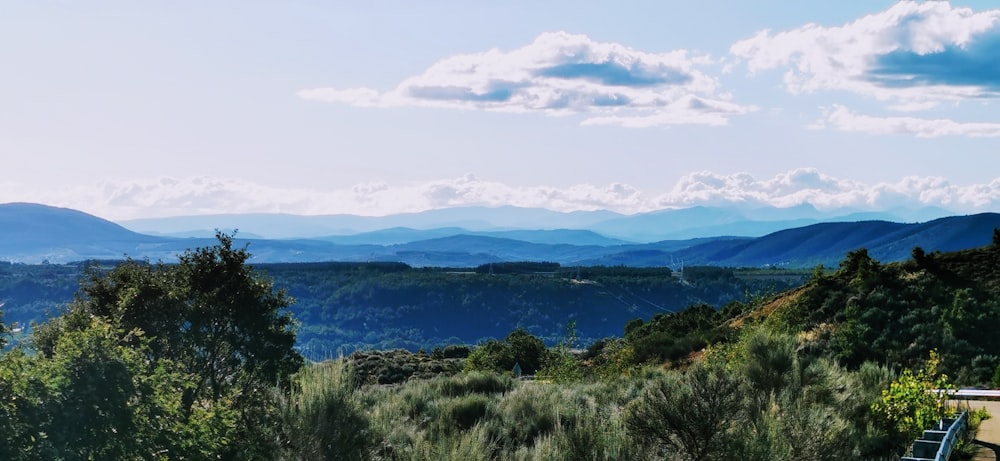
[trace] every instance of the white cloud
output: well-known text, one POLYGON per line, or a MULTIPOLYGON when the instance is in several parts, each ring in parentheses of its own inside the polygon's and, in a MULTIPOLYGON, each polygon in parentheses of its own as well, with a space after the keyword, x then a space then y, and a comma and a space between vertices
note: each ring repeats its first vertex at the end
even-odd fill
POLYGON ((810 127, 815 128, 824 128, 831 127, 841 131, 858 132, 880 135, 910 135, 922 138, 934 138, 948 136, 987 137, 1000 137, 1000 123, 977 122, 973 123, 968 122, 964 123, 946 119, 930 119, 910 117, 879 117, 852 113, 842 105, 834 105, 823 117, 810 127))
POLYGON ((644 191, 628 184, 614 183, 604 185, 580 184, 564 187, 538 185, 521 187, 471 176, 407 184, 368 183, 328 190, 274 187, 233 179, 203 178, 160 178, 103 183, 92 187, 56 192, 52 190, 34 191, 20 184, 0 183, 0 202, 21 201, 36 202, 77 209, 114 220, 198 214, 256 213, 385 215, 459 206, 513 206, 546 208, 559 211, 610 210, 625 213, 647 212, 661 209, 720 205, 789 207, 808 204, 822 210, 851 209, 878 211, 899 207, 916 208, 934 206, 957 212, 993 211, 1000 208, 1000 178, 985 184, 956 185, 941 177, 904 177, 898 181, 872 184, 831 176, 807 167, 760 179, 746 173, 723 174, 707 171, 691 173, 681 177, 669 191, 644 191))
POLYGON ((766 30, 732 45, 730 53, 743 60, 751 74, 771 69, 784 69, 784 84, 791 93, 806 93, 821 90, 845 90, 893 103, 891 108, 901 110, 923 110, 941 102, 998 96, 1000 88, 995 62, 1000 46, 1000 9, 975 12, 967 8, 952 7, 948 2, 936 1, 922 2, 902 1, 883 12, 866 16, 842 26, 828 27, 810 24, 791 30, 774 33, 766 30))
POLYGON ((299 97, 305 99, 336 103, 343 103, 361 107, 376 107, 380 105, 380 95, 378 91, 370 88, 363 87, 358 88, 339 90, 331 88, 319 88, 302 90, 297 93, 299 97))
POLYGON ((592 117, 584 121, 583 125, 618 125, 631 128, 643 128, 656 126, 679 125, 708 125, 719 126, 726 125, 730 116, 738 114, 746 114, 757 109, 724 101, 715 101, 707 102, 694 96, 690 96, 664 107, 649 115, 635 115, 627 116, 615 115, 592 117))
POLYGON ((584 35, 556 32, 540 34, 531 44, 509 51, 494 49, 480 53, 451 56, 435 63, 421 74, 405 79, 394 89, 382 92, 367 88, 316 88, 300 90, 297 95, 304 99, 347 104, 362 107, 417 106, 516 112, 536 112, 551 115, 586 114, 586 124, 616 124, 630 126, 647 126, 685 124, 725 124, 729 116, 748 113, 755 108, 734 103, 728 94, 718 93, 718 80, 699 69, 716 63, 708 56, 690 56, 686 50, 657 53, 639 51, 620 44, 596 42, 584 35))
POLYGON ((732 205, 788 207, 807 204, 822 210, 846 208, 861 210, 878 211, 900 207, 915 208, 934 206, 957 212, 978 212, 995 210, 1000 204, 1000 177, 987 184, 955 185, 941 177, 905 177, 896 182, 869 184, 849 179, 832 177, 809 167, 789 171, 767 179, 758 179, 746 173, 740 173, 725 175, 707 171, 691 173, 681 178, 670 192, 654 198, 655 208, 672 207, 688 207, 698 205, 732 205))
POLYGON ((814 169, 795 169, 769 179, 759 180, 746 173, 740 173, 725 175, 707 171, 691 173, 681 178, 670 192, 661 196, 657 200, 660 207, 683 207, 699 205, 715 205, 738 204, 754 206, 766 206, 787 207, 805 204, 810 204, 822 209, 857 206, 864 203, 863 193, 868 186, 849 180, 835 178, 821 173, 814 169))

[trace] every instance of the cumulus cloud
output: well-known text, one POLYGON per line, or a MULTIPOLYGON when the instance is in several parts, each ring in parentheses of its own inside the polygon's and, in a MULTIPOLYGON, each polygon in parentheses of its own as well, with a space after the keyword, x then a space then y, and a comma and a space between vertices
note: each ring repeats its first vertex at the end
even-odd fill
POLYGON ((740 173, 725 175, 707 171, 691 173, 681 178, 670 192, 655 198, 655 207, 688 207, 698 205, 732 205, 788 207, 800 205, 811 205, 822 210, 850 209, 876 211, 898 208, 940 207, 955 212, 981 212, 995 209, 1000 203, 1000 177, 987 184, 957 185, 942 177, 904 177, 898 181, 869 184, 849 179, 833 177, 810 167, 792 170, 766 179, 758 179, 746 173, 740 173))
POLYGON ((899 110, 922 110, 942 102, 997 97, 1000 93, 1000 71, 995 57, 1000 54, 1000 10, 974 11, 968 8, 953 7, 948 2, 934 1, 921 2, 902 1, 882 12, 866 16, 842 26, 825 27, 814 24, 776 33, 766 30, 732 45, 730 53, 742 59, 751 73, 774 69, 784 69, 784 85, 792 94, 822 90, 845 90, 893 103, 891 108, 899 110))
POLYGON ((726 205, 737 204, 753 206, 765 206, 788 207, 807 204, 826 209, 857 206, 864 203, 864 192, 871 187, 851 180, 835 178, 821 173, 814 169, 794 169, 768 179, 758 179, 747 173, 739 173, 726 175, 708 171, 690 173, 679 180, 671 191, 657 198, 657 202, 660 207, 685 207, 699 205, 726 205))
POLYGON ((916 209, 929 206, 945 208, 954 212, 978 212, 1000 208, 1000 178, 984 184, 957 185, 941 177, 905 177, 895 182, 867 183, 831 176, 810 167, 788 171, 768 178, 757 178, 747 173, 724 174, 708 171, 694 172, 683 176, 667 191, 644 191, 625 183, 613 183, 604 185, 582 184, 560 187, 542 185, 522 186, 481 179, 473 175, 409 184, 366 183, 335 189, 283 188, 233 179, 205 178, 158 178, 99 184, 93 187, 59 191, 33 191, 22 184, 0 183, 0 202, 28 201, 79 209, 111 220, 201 214, 256 213, 283 213, 307 215, 348 214, 375 216, 461 206, 512 206, 546 208, 559 211, 610 210, 626 214, 695 206, 791 207, 801 205, 811 205, 821 210, 845 209, 879 211, 900 207, 916 209))
POLYGON ((586 124, 613 124, 638 127, 683 124, 725 124, 728 117, 753 111, 753 107, 734 103, 728 94, 718 92, 719 81, 700 69, 716 63, 708 56, 692 56, 685 49, 662 53, 645 52, 614 43, 597 42, 584 35, 555 32, 541 34, 530 44, 511 51, 492 50, 449 57, 435 63, 419 75, 405 79, 393 89, 382 92, 369 88, 316 88, 300 90, 297 95, 304 99, 347 104, 363 107, 418 106, 515 112, 534 112, 552 115, 586 114, 586 124))
POLYGON ((843 106, 835 105, 827 111, 824 117, 811 126, 820 129, 830 127, 841 131, 858 132, 880 135, 893 134, 910 135, 922 138, 933 138, 949 136, 988 137, 1000 137, 1000 123, 989 123, 985 122, 971 123, 967 122, 963 123, 947 119, 930 119, 910 117, 878 117, 853 113, 843 106))

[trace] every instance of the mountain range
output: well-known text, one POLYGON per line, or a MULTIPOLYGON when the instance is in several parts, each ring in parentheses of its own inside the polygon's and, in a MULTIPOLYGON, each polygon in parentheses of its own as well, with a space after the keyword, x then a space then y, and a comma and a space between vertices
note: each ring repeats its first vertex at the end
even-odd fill
MULTIPOLYGON (((514 261, 546 261, 569 265, 673 266, 688 265, 765 266, 798 268, 837 264, 847 252, 864 246, 874 258, 885 261, 905 260, 916 245, 930 251, 950 251, 989 244, 993 228, 1000 228, 1000 213, 945 217, 916 223, 893 222, 863 214, 849 215, 834 223, 810 206, 785 215, 769 209, 747 210, 701 207, 627 216, 605 211, 564 213, 538 209, 502 208, 457 208, 375 218, 355 216, 223 215, 128 221, 118 224, 79 211, 36 204, 0 204, 0 260, 27 263, 62 263, 90 259, 145 258, 169 262, 186 249, 214 244, 213 229, 238 229, 238 242, 248 244, 255 262, 396 261, 418 266, 472 267, 493 262, 514 261), (678 237, 649 241, 665 234, 678 237)), ((924 210, 918 213, 901 210, 900 214, 938 214, 942 210, 924 210)))
MULTIPOLYGON (((951 215, 947 210, 931 207, 914 210, 898 208, 882 212, 868 212, 850 209, 819 210, 809 204, 786 208, 722 206, 714 207, 699 206, 626 215, 608 211, 592 211, 560 212, 544 209, 507 206, 497 207, 458 207, 375 217, 352 215, 327 215, 305 216, 282 214, 240 214, 187 216, 126 220, 119 223, 128 229, 145 234, 180 237, 211 237, 216 229, 236 229, 258 238, 277 239, 321 239, 344 243, 395 244, 442 236, 439 231, 459 229, 463 233, 489 233, 524 230, 588 230, 610 238, 633 243, 645 243, 727 235, 757 237, 781 230, 823 222, 848 222, 868 220, 882 220, 896 222, 922 222, 951 215), (400 236, 400 232, 407 229, 417 232, 439 232, 439 235, 400 236), (370 233, 368 240, 352 241, 350 237, 370 233), (370 238, 388 236, 394 228, 398 234, 388 239, 370 238)), ((558 243, 588 244, 577 240, 562 240, 558 243)))

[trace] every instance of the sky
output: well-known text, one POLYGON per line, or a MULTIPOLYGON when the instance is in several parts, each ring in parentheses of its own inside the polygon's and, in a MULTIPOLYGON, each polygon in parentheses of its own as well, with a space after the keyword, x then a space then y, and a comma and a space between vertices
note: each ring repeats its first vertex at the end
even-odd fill
POLYGON ((626 214, 695 206, 789 207, 806 204, 825 210, 940 207, 956 213, 1000 211, 1000 8, 992 1, 942 2, 737 0, 593 2, 583 1, 377 1, 105 1, 38 1, 0 1, 0 202, 34 202, 77 209, 112 220, 221 213, 356 214, 374 216, 460 206, 521 206, 565 211, 606 209, 626 214))

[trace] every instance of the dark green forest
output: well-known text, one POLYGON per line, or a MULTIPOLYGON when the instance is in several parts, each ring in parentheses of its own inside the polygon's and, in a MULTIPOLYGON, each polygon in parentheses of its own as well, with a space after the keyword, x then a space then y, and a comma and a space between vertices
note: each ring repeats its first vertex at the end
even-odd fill
MULTIPOLYGON (((660 268, 598 267, 562 267, 554 263, 503 263, 470 268, 415 268, 399 263, 327 263, 267 264, 254 266, 294 300, 289 309, 298 322, 298 349, 307 357, 318 361, 359 350, 404 348, 413 351, 455 344, 474 345, 486 339, 500 337, 521 327, 554 346, 569 322, 574 322, 582 343, 589 343, 608 336, 622 336, 624 326, 629 320, 680 311, 694 304, 722 305, 760 293, 775 293, 803 282, 809 273, 777 270, 737 270, 713 267, 686 267, 683 272, 660 268)), ((59 313, 79 287, 80 279, 87 270, 107 272, 115 262, 91 262, 67 265, 36 265, 0 264, 0 297, 8 323, 29 326, 59 313)))

